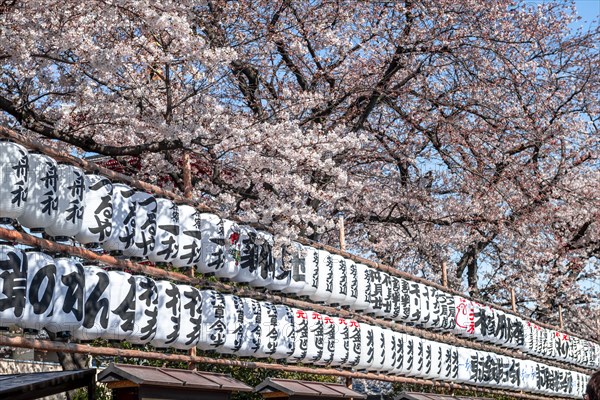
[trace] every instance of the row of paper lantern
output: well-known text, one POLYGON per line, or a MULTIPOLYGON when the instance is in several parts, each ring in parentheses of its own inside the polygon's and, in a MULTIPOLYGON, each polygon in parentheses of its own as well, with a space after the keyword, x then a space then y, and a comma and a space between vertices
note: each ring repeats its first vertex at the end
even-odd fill
POLYGON ((515 389, 538 393, 579 398, 583 393, 588 377, 582 374, 533 362, 436 342, 355 321, 242 297, 152 279, 90 265, 83 265, 74 258, 56 257, 37 251, 22 251, 8 245, 0 245, 0 327, 16 325, 26 329, 45 329, 52 332, 68 331, 76 338, 87 340, 101 338, 166 348, 187 349, 194 347, 224 353, 262 358, 285 359, 289 362, 341 367, 390 375, 410 376, 490 387, 515 389))
POLYGON ((520 318, 423 284, 394 276, 329 252, 297 244, 287 250, 290 257, 273 258, 273 236, 208 213, 202 213, 188 205, 178 205, 167 199, 158 198, 98 175, 87 175, 79 168, 69 165, 59 165, 47 155, 28 153, 23 146, 9 142, 0 142, 0 218, 15 218, 24 226, 35 231, 45 231, 49 236, 73 238, 83 244, 97 244, 107 251, 184 268, 190 268, 254 286, 305 297, 317 302, 341 305, 380 317, 435 330, 449 331, 461 336, 589 367, 600 367, 600 345, 527 324, 520 318))

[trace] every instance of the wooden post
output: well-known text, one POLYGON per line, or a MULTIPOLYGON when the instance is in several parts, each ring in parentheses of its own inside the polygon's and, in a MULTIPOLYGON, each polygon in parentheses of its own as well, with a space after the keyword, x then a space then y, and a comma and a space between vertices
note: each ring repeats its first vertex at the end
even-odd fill
POLYGON ((442 286, 447 288, 448 287, 447 268, 447 264, 445 260, 443 260, 441 265, 442 271, 442 286))
POLYGON ((516 298, 514 288, 511 288, 511 300, 512 310, 513 312, 517 312, 516 305, 516 298))
POLYGON ((192 199, 192 184, 191 171, 190 158, 189 153, 184 151, 183 158, 183 177, 184 193, 184 197, 188 199, 192 199))
POLYGON ((559 326, 561 330, 564 328, 563 321, 563 316, 562 307, 563 306, 559 305, 559 326))
MULTIPOLYGON (((340 214, 339 219, 339 241, 340 249, 343 251, 347 250, 346 249, 345 236, 345 231, 344 216, 340 214)), ((347 388, 352 389, 353 385, 353 380, 351 376, 347 376, 345 380, 345 384, 347 388)))
POLYGON ((339 219, 339 237, 340 249, 345 252, 346 248, 345 237, 345 233, 344 216, 340 214, 339 219))

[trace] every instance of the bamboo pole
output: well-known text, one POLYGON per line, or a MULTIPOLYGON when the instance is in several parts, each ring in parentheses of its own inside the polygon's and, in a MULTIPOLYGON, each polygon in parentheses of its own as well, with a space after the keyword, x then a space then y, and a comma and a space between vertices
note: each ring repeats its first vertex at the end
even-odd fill
MULTIPOLYGON (((441 387, 445 388, 471 390, 484 393, 497 394, 533 400, 544 400, 544 397, 514 391, 484 388, 476 386, 423 379, 352 371, 328 368, 314 368, 254 361, 248 361, 200 356, 191 356, 183 354, 174 354, 108 347, 97 347, 84 344, 57 342, 46 340, 29 339, 22 337, 11 337, 0 334, 0 346, 8 346, 57 352, 74 353, 81 353, 90 355, 150 359, 172 362, 188 362, 230 366, 254 369, 262 369, 323 375, 379 380, 383 381, 441 387)), ((560 396, 553 399, 561 400, 560 396)))
POLYGON ((344 216, 340 215, 339 218, 339 238, 340 250, 345 252, 346 248, 345 235, 345 231, 344 216))
POLYGON ((192 178, 191 173, 190 156, 188 152, 184 151, 183 156, 183 177, 184 193, 184 197, 189 200, 193 199, 192 198, 192 178))
POLYGON ((445 260, 441 262, 442 274, 442 285, 444 288, 448 288, 447 268, 447 264, 445 260))
POLYGON ((516 305, 516 298, 514 288, 511 288, 511 302, 512 310, 513 312, 517 312, 516 305))
MULTIPOLYGON (((340 214, 339 219, 339 240, 340 250, 344 251, 346 250, 345 235, 345 231, 344 216, 340 214)), ((347 388, 352 389, 353 385, 353 378, 351 377, 346 377, 345 380, 345 384, 347 388)))
MULTIPOLYGON (((185 204, 191 205, 204 212, 217 213, 211 208, 159 187, 111 170, 94 163, 67 154, 42 143, 32 140, 10 129, 0 126, 0 137, 5 137, 24 146, 38 151, 61 161, 65 161, 71 164, 76 165, 89 172, 102 174, 107 177, 127 184, 133 187, 185 204)), ((299 243, 333 253, 401 278, 407 279, 427 285, 467 299, 472 299, 468 295, 423 278, 417 277, 395 269, 349 253, 333 247, 315 242, 306 238, 296 238, 299 243)), ((536 321, 529 317, 506 308, 477 298, 477 302, 519 317, 526 321, 530 321, 539 326, 554 330, 560 330, 572 336, 581 337, 574 333, 552 325, 536 321)), ((255 224, 247 224, 267 231, 266 227, 255 224)), ((237 218, 230 218, 239 222, 237 218)))
POLYGON ((562 305, 560 305, 558 306, 559 310, 559 324, 561 331, 563 328, 563 312, 562 305))
POLYGON ((340 309, 320 304, 315 304, 304 300, 276 294, 261 292, 250 286, 234 286, 221 282, 216 282, 168 271, 158 268, 146 266, 129 261, 115 258, 109 255, 100 255, 84 248, 60 244, 24 233, 0 227, 0 238, 10 242, 17 242, 52 252, 72 254, 78 257, 100 262, 122 270, 131 271, 158 278, 167 279, 200 287, 209 287, 218 291, 270 302, 306 310, 311 310, 328 315, 357 320, 362 323, 379 326, 399 332, 442 343, 496 353, 519 359, 526 359, 535 360, 548 365, 569 369, 588 374, 593 371, 557 361, 529 355, 525 355, 518 351, 494 346, 489 344, 467 340, 448 333, 434 332, 366 315, 348 310, 340 309))

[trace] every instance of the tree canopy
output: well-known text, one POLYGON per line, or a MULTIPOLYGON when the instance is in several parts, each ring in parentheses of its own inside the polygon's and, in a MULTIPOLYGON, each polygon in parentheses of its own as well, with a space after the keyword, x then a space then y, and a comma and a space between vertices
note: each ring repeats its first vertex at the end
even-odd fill
POLYGON ((556 322, 558 304, 564 305, 571 328, 598 336, 600 226, 599 113, 599 28, 574 31, 569 26, 575 17, 574 5, 561 1, 532 4, 525 1, 413 0, 387 2, 299 1, 62 1, 6 1, 0 11, 0 123, 43 140, 54 140, 58 145, 117 158, 138 156, 142 167, 128 172, 182 191, 181 159, 185 150, 194 161, 194 196, 222 213, 265 225, 286 239, 300 235, 335 244, 335 222, 340 213, 345 216, 349 249, 401 269, 437 280, 442 262, 452 271, 451 284, 489 300, 507 303, 510 288, 516 289, 520 310, 542 321, 556 322))

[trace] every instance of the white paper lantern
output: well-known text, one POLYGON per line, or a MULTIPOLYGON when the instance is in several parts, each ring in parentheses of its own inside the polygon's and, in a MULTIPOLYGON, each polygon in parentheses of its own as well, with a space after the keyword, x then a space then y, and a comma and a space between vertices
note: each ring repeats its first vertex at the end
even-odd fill
POLYGON ((428 340, 424 339, 422 340, 423 354, 423 365, 422 376, 427 379, 431 379, 431 380, 439 378, 439 372, 441 369, 441 359, 438 358, 440 349, 438 343, 428 340))
POLYGON ((457 379, 458 375, 458 352, 456 347, 451 345, 440 343, 440 345, 442 352, 442 364, 441 379, 446 380, 452 381, 457 379))
POLYGON ((330 317, 333 321, 334 331, 334 347, 332 360, 330 365, 337 366, 346 365, 348 362, 350 350, 350 344, 348 320, 340 317, 330 317))
POLYGON ((289 250, 291 253, 291 275, 288 287, 283 289, 283 293, 294 294, 300 296, 309 296, 315 292, 318 285, 318 278, 316 266, 318 263, 318 255, 317 250, 311 247, 305 247, 297 243, 293 243, 289 250))
POLYGON ((458 382, 465 383, 475 383, 473 379, 473 372, 472 368, 473 362, 473 358, 477 357, 477 351, 468 348, 458 347, 458 375, 456 379, 458 382))
POLYGON ((237 353, 241 356, 253 356, 261 348, 262 318, 262 312, 259 300, 246 298, 242 298, 244 314, 244 322, 243 327, 244 327, 242 344, 237 353))
POLYGON ((336 349, 336 335, 335 337, 336 326, 334 321, 334 317, 328 315, 322 314, 321 315, 323 322, 323 335, 322 333, 323 343, 322 353, 319 360, 314 361, 314 364, 319 365, 330 365, 333 361, 336 349))
POLYGON ((401 278, 393 276, 391 278, 391 311, 387 317, 388 318, 395 321, 399 321, 402 313, 403 308, 402 299, 401 297, 402 293, 401 278))
POLYGON ((71 332, 79 328, 83 324, 84 307, 85 273, 83 265, 79 262, 72 258, 63 257, 54 259, 54 263, 56 267, 56 282, 52 314, 45 324, 45 329, 51 332, 71 332))
POLYGON ((200 213, 201 240, 201 254, 196 266, 197 271, 204 274, 213 273, 222 268, 224 263, 225 243, 225 233, 222 219, 218 215, 207 213, 200 213))
POLYGON ((29 178, 29 155, 26 149, 22 146, 15 143, 4 141, 0 141, 0 223, 7 223, 11 220, 19 217, 23 214, 28 196, 29 178))
POLYGON ((373 328, 371 325, 365 324, 364 323, 360 325, 360 341, 361 355, 358 363, 355 368, 359 371, 368 371, 373 363, 375 355, 375 338, 373 328))
POLYGON ((23 329, 41 330, 50 318, 53 312, 54 297, 56 292, 57 280, 57 273, 53 258, 47 254, 35 251, 26 251, 28 269, 27 276, 27 300, 24 309, 23 316, 18 325, 23 329))
POLYGON ((114 183, 113 188, 112 202, 113 208, 111 234, 102 245, 105 250, 120 254, 126 249, 135 246, 135 238, 136 222, 135 217, 137 210, 137 204, 132 200, 136 190, 127 185, 119 183, 114 183))
POLYGON ((392 294, 392 278, 389 273, 382 272, 378 275, 380 276, 381 292, 381 303, 377 305, 380 308, 375 309, 375 315, 384 318, 389 318, 392 313, 393 309, 392 294))
POLYGON ((258 261, 260 251, 260 247, 258 243, 258 235, 256 230, 248 226, 240 226, 240 241, 241 245, 240 254, 240 267, 239 271, 233 279, 235 282, 251 282, 259 278, 258 261))
POLYGON ((330 257, 332 265, 333 278, 332 283, 332 291, 327 303, 334 305, 345 305, 348 292, 348 267, 345 258, 339 255, 333 254, 330 257))
POLYGON ((190 268, 196 265, 199 261, 201 257, 201 213, 193 207, 186 205, 178 205, 179 221, 179 231, 178 242, 179 246, 178 257, 171 261, 174 266, 182 268, 190 268))
POLYGON ((225 296, 222 294, 213 290, 202 290, 202 309, 201 332, 200 339, 196 346, 202 350, 218 350, 222 348, 225 343, 226 337, 225 308, 225 296))
POLYGON ((157 206, 157 202, 154 196, 141 191, 135 191, 131 198, 131 202, 135 205, 133 240, 133 244, 123 249, 123 254, 128 257, 147 258, 152 251, 155 245, 157 206))
POLYGON ((408 288, 408 294, 410 303, 409 314, 407 322, 411 325, 418 325, 422 322, 423 318, 423 302, 424 302, 422 290, 423 285, 419 283, 407 280, 408 288))
POLYGON ((87 175, 89 186, 84 196, 84 209, 82 222, 80 231, 75 237, 77 241, 83 244, 102 243, 108 239, 111 235, 112 229, 112 221, 113 207, 112 202, 113 186, 110 180, 104 177, 97 175, 87 175))
POLYGON ((257 278, 249 282, 250 285, 256 287, 268 287, 273 281, 275 270, 275 261, 273 255, 273 245, 274 241, 272 235, 266 232, 258 231, 256 241, 258 246, 257 257, 257 278))
POLYGON ((317 251, 318 256, 317 273, 318 274, 316 291, 308 297, 313 301, 318 302, 326 302, 331 296, 333 288, 333 263, 332 256, 329 252, 322 250, 317 251))
POLYGON ((454 296, 441 290, 436 290, 436 301, 434 304, 434 314, 439 315, 439 320, 434 326, 434 327, 444 331, 454 331, 456 327, 456 311, 455 307, 454 296))
POLYGON ((353 261, 349 259, 345 259, 347 274, 347 279, 346 296, 345 300, 341 304, 347 306, 354 310, 354 305, 357 301, 359 296, 359 280, 357 264, 353 261))
POLYGON ((419 364, 418 359, 418 348, 420 339, 414 336, 410 335, 405 335, 404 340, 404 357, 403 370, 407 376, 418 376, 418 368, 419 364))
POLYGON ((108 328, 110 308, 111 307, 109 295, 110 278, 107 271, 95 266, 88 265, 84 265, 85 280, 84 303, 84 317, 82 325, 72 333, 75 338, 82 340, 93 340, 101 337, 108 328))
MULTIPOLYGON (((23 317, 27 303, 28 258, 23 252, 11 246, 0 244, 0 327, 9 327, 20 322, 23 317)), ((4 151, 7 147, 0 147, 4 151)), ((0 141, 0 145, 5 144, 0 141)))
POLYGON ((324 344, 323 331, 324 333, 323 319, 323 315, 313 311, 305 311, 308 316, 308 344, 305 359, 302 361, 308 363, 313 363, 317 362, 323 358, 324 350, 323 348, 324 344))
POLYGON ((278 311, 276 306, 269 302, 260 302, 261 310, 261 345, 259 350, 255 353, 257 357, 267 358, 267 357, 276 359, 288 357, 284 351, 278 353, 277 348, 280 342, 280 336, 281 332, 278 329, 278 311))
POLYGON ((427 342, 425 339, 419 338, 415 338, 414 343, 415 348, 414 351, 415 357, 415 361, 413 367, 414 376, 425 378, 426 376, 426 363, 427 347, 426 349, 427 342))
POLYGON ((432 315, 434 306, 433 301, 433 294, 432 296, 433 289, 426 285, 419 283, 420 295, 421 300, 420 303, 421 306, 420 311, 420 315, 418 325, 426 328, 430 328, 434 326, 435 316, 432 315))
POLYGON ((179 207, 173 202, 166 199, 159 198, 155 200, 157 205, 156 218, 156 233, 154 239, 154 247, 148 252, 148 260, 158 263, 168 263, 177 258, 179 249, 179 207))
POLYGON ((225 339, 223 344, 219 349, 220 353, 237 354, 242 347, 244 336, 244 305, 240 297, 226 294, 224 299, 225 303, 224 315, 225 331, 225 339))
POLYGON ((241 254, 240 229, 233 221, 223 219, 214 214, 202 213, 200 216, 202 237, 201 244, 201 256, 196 266, 198 272, 206 274, 214 274, 220 277, 227 278, 233 278, 238 274, 241 254))
POLYGON ((461 296, 454 295, 455 302, 456 318, 456 323, 454 332, 459 335, 465 337, 469 338, 473 338, 475 330, 475 318, 474 307, 473 302, 464 298, 461 296))
POLYGON ((281 291, 289 287, 289 283, 291 279, 291 271, 285 269, 287 266, 283 264, 281 259, 275 259, 275 269, 272 282, 265 287, 272 291, 281 291))
POLYGON ((58 167, 56 162, 51 158, 45 155, 39 154, 29 154, 28 189, 27 197, 22 215, 18 219, 19 223, 24 226, 29 228, 33 231, 41 232, 47 227, 52 225, 56 221, 58 214, 58 167))
POLYGON ((151 346, 162 348, 167 348, 172 346, 179 336, 181 319, 180 318, 180 312, 181 296, 178 286, 173 283, 166 281, 156 281, 156 287, 158 296, 157 311, 158 315, 155 335, 150 342, 151 346))
POLYGON ((374 372, 379 372, 383 371, 384 366, 387 352, 385 340, 384 329, 378 326, 372 326, 373 338, 373 358, 372 363, 369 368, 369 371, 374 372))
POLYGON ((382 329, 382 340, 383 347, 379 350, 383 352, 383 366, 379 372, 384 374, 390 373, 394 370, 396 359, 395 349, 396 345, 396 337, 395 332, 389 329, 382 329))
POLYGON ((429 368, 426 371, 427 376, 431 379, 436 380, 442 379, 444 375, 444 353, 445 349, 443 345, 437 342, 429 341, 431 347, 429 368))
POLYGON ((296 342, 294 322, 294 316, 292 308, 284 305, 276 305, 277 313, 277 322, 278 340, 273 358, 278 359, 289 358, 294 353, 296 342))
POLYGON ((346 320, 348 328, 348 358, 344 365, 351 367, 356 367, 359 363, 361 358, 362 352, 361 329, 361 325, 358 321, 354 320, 346 320))
MULTIPOLYGON (((188 349, 197 346, 202 334, 202 320, 204 313, 204 294, 206 293, 188 285, 177 285, 179 293, 179 315, 180 321, 178 329, 178 334, 176 340, 172 342, 171 346, 178 349, 188 349)), ((221 314, 223 309, 220 310, 221 314)))
POLYGON ((110 284, 109 285, 107 291, 109 301, 110 311, 108 315, 108 325, 105 331, 101 336, 103 339, 120 341, 130 338, 135 329, 136 303, 136 282, 135 277, 123 271, 109 270, 108 275, 110 284))
POLYGON ((356 300, 351 308, 357 311, 367 310, 370 306, 371 284, 371 269, 365 265, 357 263, 356 266, 357 272, 356 272, 358 281, 357 296, 356 300))
POLYGON ((241 250, 242 243, 241 242, 240 229, 237 223, 226 219, 222 219, 223 229, 225 234, 224 237, 225 242, 223 260, 222 265, 216 269, 215 274, 217 277, 229 279, 235 278, 238 274, 240 270, 241 250))
POLYGON ((150 342, 156 333, 158 318, 158 293, 155 281, 145 276, 136 275, 134 278, 135 282, 134 317, 135 324, 131 336, 127 339, 130 343, 139 344, 144 344, 150 342))
POLYGON ((293 363, 302 361, 307 358, 308 347, 309 325, 309 316, 307 312, 296 308, 292 308, 293 323, 295 344, 293 353, 286 360, 293 363))
POLYGON ((89 186, 89 180, 82 169, 69 165, 62 164, 58 166, 58 214, 54 223, 46 228, 45 230, 48 235, 58 238, 74 236, 81 231, 85 207, 84 198, 89 186))

